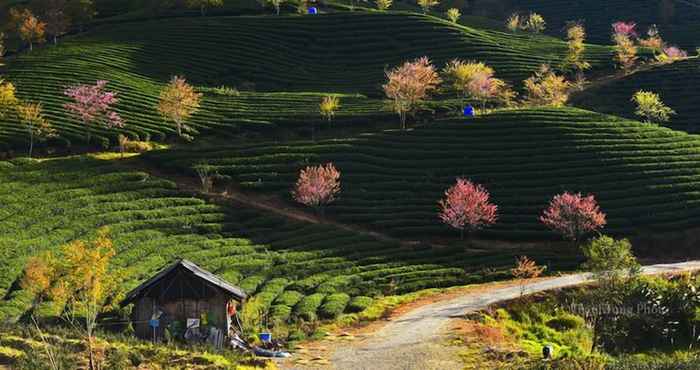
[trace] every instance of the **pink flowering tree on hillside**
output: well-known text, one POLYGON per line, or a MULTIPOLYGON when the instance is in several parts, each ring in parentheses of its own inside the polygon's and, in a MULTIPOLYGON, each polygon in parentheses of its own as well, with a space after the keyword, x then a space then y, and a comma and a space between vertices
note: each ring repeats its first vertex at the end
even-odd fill
POLYGON ((575 194, 567 192, 554 196, 549 205, 539 220, 546 226, 569 240, 578 241, 587 234, 598 230, 606 224, 606 215, 600 209, 593 195, 589 195, 584 197, 579 193, 575 194))
POLYGON ((469 234, 493 224, 497 221, 497 206, 490 202, 490 193, 482 186, 462 178, 458 178, 455 185, 449 188, 445 193, 445 198, 439 202, 440 210, 439 217, 446 224, 456 229, 460 230, 460 235, 463 240, 465 231, 469 234))
POLYGON ((87 142, 90 143, 92 126, 99 125, 108 128, 123 127, 124 122, 120 115, 113 110, 113 106, 118 102, 117 93, 106 91, 105 88, 108 82, 104 80, 98 80, 95 85, 81 84, 69 87, 65 89, 64 94, 73 100, 64 105, 65 109, 85 126, 86 130, 87 142))
POLYGON ((292 192, 293 198, 298 202, 307 206, 313 207, 322 217, 324 214, 324 207, 334 201, 340 192, 340 173, 331 162, 325 165, 311 166, 301 169, 298 179, 292 192))
POLYGON ((427 57, 422 57, 413 61, 407 62, 386 72, 387 82, 383 87, 385 94, 391 101, 391 108, 399 115, 402 129, 406 130, 406 118, 408 114, 414 112, 418 107, 419 102, 428 98, 431 93, 436 90, 442 81, 435 67, 427 57))
POLYGON ((630 22, 619 21, 612 24, 613 32, 614 35, 623 35, 630 38, 634 38, 638 37, 636 29, 636 23, 630 22))

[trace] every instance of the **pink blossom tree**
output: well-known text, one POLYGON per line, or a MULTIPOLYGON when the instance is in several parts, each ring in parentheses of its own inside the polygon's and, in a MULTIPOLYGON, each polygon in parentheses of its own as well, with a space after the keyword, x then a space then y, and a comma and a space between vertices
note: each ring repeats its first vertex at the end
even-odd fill
POLYGON ((494 224, 497 220, 497 206, 490 202, 490 193, 482 186, 462 178, 458 178, 455 185, 449 188, 445 193, 445 198, 439 202, 440 210, 439 217, 446 224, 460 231, 461 238, 463 239, 465 230, 470 234, 487 226, 494 224))
POLYGON ((315 208, 322 217, 324 214, 324 207, 335 200, 340 191, 340 173, 331 162, 325 165, 311 166, 301 169, 298 179, 292 192, 293 198, 300 203, 315 208))
POLYGON ((675 61, 680 59, 684 59, 688 57, 688 53, 685 51, 675 46, 671 46, 663 48, 663 52, 666 57, 671 61, 675 61))
POLYGON ((471 80, 468 85, 469 94, 480 102, 482 111, 485 111, 486 102, 498 96, 505 84, 502 80, 495 78, 487 71, 478 71, 473 75, 471 80))
POLYGON ((402 65, 390 70, 386 72, 387 82, 383 87, 384 92, 391 101, 391 108, 399 115, 402 129, 406 129, 406 115, 417 109, 418 103, 428 97, 430 93, 436 90, 442 81, 436 69, 427 57, 423 57, 412 61, 407 61, 402 65))
POLYGON ((636 23, 630 22, 619 21, 612 24, 613 32, 614 35, 622 35, 631 38, 636 38, 638 35, 636 29, 636 23))
POLYGON ((65 104, 64 107, 68 112, 81 121, 86 128, 87 141, 89 144, 91 137, 91 126, 97 124, 108 128, 123 127, 124 122, 120 115, 113 110, 113 106, 118 102, 117 93, 104 91, 108 81, 102 80, 98 80, 95 85, 81 84, 69 87, 65 89, 64 94, 73 100, 69 103, 65 104))
POLYGON ((540 219, 544 225, 566 238, 575 242, 587 234, 596 231, 601 228, 606 224, 606 215, 600 209, 593 195, 589 195, 584 197, 579 193, 575 194, 567 192, 554 196, 547 209, 545 209, 540 219))

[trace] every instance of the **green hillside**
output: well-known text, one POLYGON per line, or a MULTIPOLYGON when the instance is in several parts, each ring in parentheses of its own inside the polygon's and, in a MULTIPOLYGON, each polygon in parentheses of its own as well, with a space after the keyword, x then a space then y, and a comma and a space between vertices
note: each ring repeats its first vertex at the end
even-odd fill
POLYGON ((689 50, 693 50, 699 45, 700 27, 697 20, 700 16, 700 2, 693 0, 587 0, 510 0, 510 8, 525 13, 532 11, 542 14, 548 23, 548 33, 560 36, 567 22, 581 20, 588 30, 590 43, 610 44, 611 24, 617 21, 633 21, 637 23, 639 32, 644 33, 650 25, 655 24, 659 27, 662 37, 666 40, 689 50))
MULTIPOLYGON (((454 57, 482 60, 495 67, 499 75, 518 83, 541 63, 557 63, 565 48, 563 43, 554 39, 479 30, 450 24, 440 19, 407 13, 361 13, 357 12, 312 16, 289 16, 182 18, 103 25, 86 34, 67 38, 57 47, 48 47, 10 59, 2 73, 19 87, 21 98, 43 101, 50 118, 59 129, 62 141, 81 142, 83 130, 77 122, 66 116, 62 106, 67 100, 61 92, 66 85, 103 79, 111 81, 109 86, 121 94, 122 102, 117 108, 127 120, 129 134, 143 138, 162 139, 175 131, 154 112, 158 91, 172 74, 182 74, 202 88, 206 95, 201 113, 195 116, 193 124, 200 129, 229 134, 241 129, 263 129, 277 126, 294 127, 318 119, 317 106, 321 93, 345 93, 353 96, 343 99, 338 121, 351 123, 383 116, 380 88, 385 68, 411 58, 428 55, 439 65, 454 57), (245 90, 238 96, 214 88, 224 85, 245 90)), ((8 145, 24 141, 24 135, 11 122, 0 129, 0 143, 8 145)), ((610 63, 610 49, 603 47, 589 47, 590 59, 597 68, 608 68, 610 63)), ((115 132, 98 132, 103 139, 114 136, 115 132)))
MULTIPOLYGON (((380 295, 389 292, 393 283, 399 293, 430 287, 448 286, 506 277, 516 255, 523 253, 519 247, 506 250, 466 250, 460 246, 435 249, 422 245, 408 247, 325 225, 297 222, 237 205, 216 205, 177 190, 173 183, 131 170, 116 162, 80 156, 39 162, 29 161, 2 162, 0 173, 0 232, 0 321, 16 320, 29 308, 33 297, 17 285, 27 257, 46 250, 55 250, 64 242, 87 237, 102 225, 110 228, 118 253, 113 263, 127 269, 125 288, 131 288, 178 258, 186 258, 240 286, 252 295, 263 296, 264 307, 272 307, 275 319, 330 317, 343 312, 348 297, 380 295), (339 311, 330 311, 322 306, 325 301, 344 299, 339 311), (494 267, 487 274, 482 270, 485 266, 494 267)), ((573 268, 577 259, 549 251, 530 249, 528 254, 557 268, 573 268)))
POLYGON ((672 128, 689 132, 696 133, 700 130, 698 115, 700 111, 700 99, 695 93, 695 88, 700 82, 698 71, 700 67, 700 58, 691 58, 686 60, 659 66, 643 71, 594 87, 574 96, 572 104, 601 112, 615 114, 634 118, 635 105, 630 99, 635 92, 641 89, 658 93, 666 104, 673 108, 677 113, 668 124, 672 128))
POLYGON ((343 195, 329 210, 333 217, 343 222, 364 224, 403 237, 457 236, 437 219, 437 203, 445 189, 459 176, 465 176, 487 186, 500 210, 499 223, 482 234, 489 237, 514 239, 519 238, 543 239, 553 236, 539 224, 537 218, 552 196, 563 191, 594 193, 608 216, 607 233, 630 235, 644 231, 666 231, 695 227, 700 220, 697 206, 700 199, 700 167, 695 159, 700 153, 700 138, 680 132, 575 109, 535 109, 518 111, 503 111, 472 120, 451 120, 423 126, 407 132, 389 131, 342 140, 259 145, 243 147, 184 148, 172 151, 152 152, 147 157, 162 167, 182 171, 205 161, 245 189, 276 193, 286 200, 299 169, 310 164, 332 162, 342 171, 343 195))

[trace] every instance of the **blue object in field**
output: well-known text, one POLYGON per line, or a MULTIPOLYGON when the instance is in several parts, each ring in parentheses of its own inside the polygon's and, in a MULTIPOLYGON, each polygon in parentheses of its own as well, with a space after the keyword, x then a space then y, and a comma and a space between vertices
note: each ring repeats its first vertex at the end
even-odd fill
POLYGON ((464 116, 469 117, 474 117, 475 115, 475 113, 474 108, 470 105, 469 105, 465 107, 463 111, 464 116))
POLYGON ((150 321, 149 319, 149 326, 153 328, 158 328, 159 326, 159 320, 155 319, 151 319, 150 321))
POLYGON ((270 342, 272 339, 272 334, 270 333, 260 333, 259 336, 260 340, 264 342, 270 342))
POLYGON ((311 7, 309 8, 308 9, 308 14, 317 14, 318 12, 317 8, 315 7, 311 7))

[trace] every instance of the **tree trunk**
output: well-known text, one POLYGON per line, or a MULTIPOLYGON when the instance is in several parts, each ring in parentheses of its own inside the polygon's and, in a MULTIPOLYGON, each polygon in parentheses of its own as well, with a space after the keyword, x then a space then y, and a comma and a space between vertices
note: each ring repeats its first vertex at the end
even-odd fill
POLYGON ((404 112, 400 113, 399 112, 401 124, 401 128, 402 130, 406 130, 406 113, 404 112))
POLYGON ((92 342, 92 337, 90 336, 88 336, 88 344, 89 364, 89 369, 92 370, 96 370, 95 366, 95 362, 94 358, 92 342))
POLYGON ((57 45, 58 43, 58 36, 56 35, 53 36, 53 41, 54 45, 57 45))
POLYGON ((89 123, 85 123, 87 132, 87 144, 90 144, 91 140, 91 128, 89 123))
POLYGON ((31 41, 29 41, 29 48, 30 52, 33 51, 33 42, 31 41))
POLYGON ((182 137, 182 124, 180 122, 176 122, 177 132, 179 137, 182 137))
POLYGON ((202 4, 200 8, 201 16, 205 16, 205 6, 202 4))
POLYGON ((278 15, 279 17, 280 13, 280 6, 279 4, 275 6, 276 11, 276 15, 278 15))
POLYGON ((32 158, 34 141, 33 135, 33 131, 30 127, 29 133, 30 139, 29 153, 29 157, 32 158))

